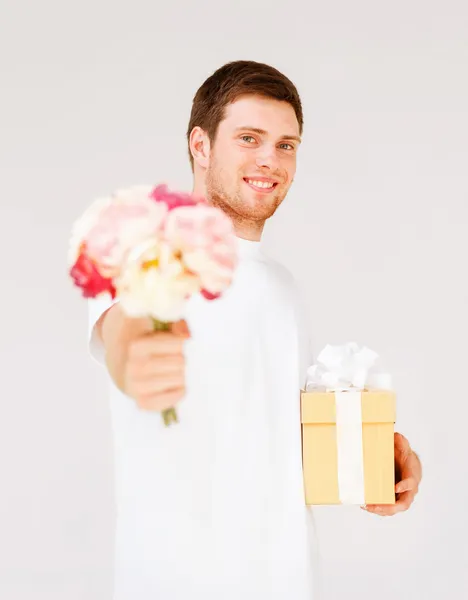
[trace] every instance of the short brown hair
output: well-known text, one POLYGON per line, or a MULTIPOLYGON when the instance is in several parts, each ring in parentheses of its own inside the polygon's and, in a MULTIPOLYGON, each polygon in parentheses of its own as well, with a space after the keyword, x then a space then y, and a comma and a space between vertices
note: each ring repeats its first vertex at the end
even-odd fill
POLYGON ((190 162, 193 170, 193 157, 190 150, 190 135, 193 128, 199 126, 207 133, 211 142, 215 139, 219 124, 224 119, 226 106, 230 104, 243 95, 253 94, 289 103, 294 109, 298 122, 301 135, 303 128, 303 113, 301 100, 295 85, 283 74, 275 68, 266 64, 253 61, 235 61, 226 64, 218 69, 203 83, 194 96, 187 134, 187 139, 190 162))

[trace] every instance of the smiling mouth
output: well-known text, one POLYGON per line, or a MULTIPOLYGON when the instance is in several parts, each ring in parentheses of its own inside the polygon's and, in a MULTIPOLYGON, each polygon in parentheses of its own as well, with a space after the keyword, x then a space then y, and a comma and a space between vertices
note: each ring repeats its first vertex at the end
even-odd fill
POLYGON ((268 193, 275 189, 278 184, 279 183, 271 181, 269 182, 265 181, 261 181, 253 179, 244 178, 244 182, 257 192, 262 193, 268 193))

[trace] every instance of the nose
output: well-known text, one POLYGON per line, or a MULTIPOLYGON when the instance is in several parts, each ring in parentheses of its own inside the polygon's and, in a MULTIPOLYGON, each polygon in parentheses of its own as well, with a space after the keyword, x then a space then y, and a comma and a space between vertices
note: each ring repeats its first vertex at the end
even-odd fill
POLYGON ((266 168, 274 171, 280 168, 280 163, 276 151, 275 147, 268 146, 264 145, 266 146, 261 147, 256 157, 256 163, 257 167, 262 168, 266 168))

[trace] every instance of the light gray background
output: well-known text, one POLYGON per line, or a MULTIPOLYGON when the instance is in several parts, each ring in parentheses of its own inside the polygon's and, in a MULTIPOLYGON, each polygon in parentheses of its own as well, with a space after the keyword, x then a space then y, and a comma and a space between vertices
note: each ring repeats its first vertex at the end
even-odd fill
POLYGON ((194 91, 212 71, 231 59, 248 58, 269 62, 284 71, 298 86, 304 102, 306 125, 297 178, 290 195, 266 230, 266 244, 296 275, 305 288, 316 347, 353 340, 378 350, 398 389, 398 427, 421 454, 426 476, 412 510, 395 518, 380 519, 352 507, 317 509, 325 600, 346 598, 372 600, 463 598, 468 591, 466 429, 468 425, 467 363, 468 147, 468 9, 465 1, 376 1, 200 2, 110 2, 83 0, 79 2, 1 0, 0 29, 1 306, 0 525, 0 598, 7 600, 111 600, 112 584, 113 498, 111 435, 104 375, 89 359, 86 346, 87 308, 67 278, 65 258, 71 223, 95 197, 116 187, 163 180, 188 189, 191 183, 184 136, 194 91))

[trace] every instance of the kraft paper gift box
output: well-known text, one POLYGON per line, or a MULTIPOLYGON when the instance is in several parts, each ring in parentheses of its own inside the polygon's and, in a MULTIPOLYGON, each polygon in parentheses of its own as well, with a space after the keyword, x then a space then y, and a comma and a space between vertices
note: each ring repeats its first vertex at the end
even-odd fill
POLYGON ((361 350, 354 343, 341 347, 327 346, 318 357, 318 363, 309 369, 307 386, 301 393, 302 452, 306 505, 367 504, 395 504, 394 429, 396 414, 396 396, 392 389, 377 389, 383 385, 389 387, 389 378, 386 374, 370 375, 369 370, 378 355, 366 348, 361 350))

